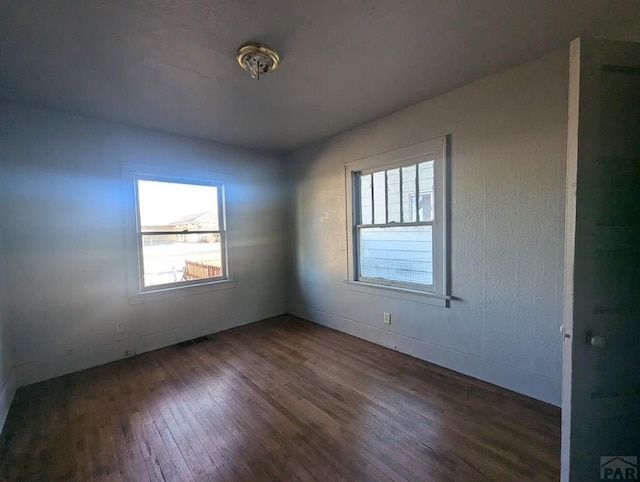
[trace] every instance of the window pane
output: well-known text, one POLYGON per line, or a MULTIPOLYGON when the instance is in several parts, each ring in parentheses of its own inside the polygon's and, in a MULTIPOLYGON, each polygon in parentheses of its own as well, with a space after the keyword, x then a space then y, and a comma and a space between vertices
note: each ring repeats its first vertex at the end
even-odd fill
POLYGON ((402 167, 402 192, 403 214, 403 222, 416 222, 416 169, 416 165, 402 167))
POLYGON ((360 197, 360 224, 373 224, 372 211, 372 197, 371 188, 372 178, 371 174, 360 176, 360 190, 361 188, 360 197))
POLYGON ((386 196, 385 175, 385 171, 373 173, 373 185, 374 217, 374 224, 386 224, 386 196))
POLYGON ((360 245, 360 277, 377 278, 393 281, 431 285, 433 281, 432 226, 405 226, 401 227, 383 227, 363 228, 359 229, 360 245))
POLYGON ((142 249, 144 272, 143 283, 145 287, 196 279, 223 277, 220 236, 218 233, 208 234, 181 234, 177 233, 169 235, 142 235, 142 249))
POLYGON ((387 191, 388 219, 388 223, 395 222, 401 222, 401 216, 400 209, 401 205, 400 198, 400 169, 398 168, 387 171, 387 191))
POLYGON ((212 186, 142 180, 138 180, 138 197, 140 216, 140 227, 143 232, 154 231, 214 230, 219 230, 218 201, 218 187, 212 186))
POLYGON ((433 220, 433 184, 434 176, 433 167, 434 161, 429 161, 427 162, 423 162, 418 165, 419 185, 420 192, 419 201, 419 215, 420 221, 429 221, 433 220))

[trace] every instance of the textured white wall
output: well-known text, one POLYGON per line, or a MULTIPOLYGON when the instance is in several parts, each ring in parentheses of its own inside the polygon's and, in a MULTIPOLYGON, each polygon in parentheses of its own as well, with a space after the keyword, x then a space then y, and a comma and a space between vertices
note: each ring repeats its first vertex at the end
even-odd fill
POLYGON ((16 380, 21 385, 122 358, 126 350, 145 351, 286 312, 285 231, 285 199, 282 193, 283 165, 278 157, 132 128, 93 119, 4 105, 0 107, 0 221, 3 228, 9 299, 9 314, 13 329, 16 380), (227 206, 230 270, 238 282, 235 288, 136 305, 128 303, 123 194, 121 162, 153 164, 224 173, 234 180, 227 185, 227 206), (124 332, 116 333, 115 322, 124 322, 124 332))
POLYGON ((295 314, 557 405, 561 396, 561 347, 562 297, 567 105, 568 52, 564 50, 425 102, 293 154, 293 202, 296 225, 292 242, 295 249, 291 285, 291 309, 295 314), (449 309, 352 291, 346 283, 347 262, 344 163, 447 134, 452 136, 451 190, 452 208, 452 293, 456 298, 449 309), (382 323, 383 310, 393 313, 390 327, 382 323))

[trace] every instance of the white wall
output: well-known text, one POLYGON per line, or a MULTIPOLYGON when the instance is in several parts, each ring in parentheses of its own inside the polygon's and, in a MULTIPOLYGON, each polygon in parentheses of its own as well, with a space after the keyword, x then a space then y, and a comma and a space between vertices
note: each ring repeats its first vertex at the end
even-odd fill
POLYGON ((10 324, 8 314, 8 299, 6 287, 6 267, 4 254, 2 230, 0 226, 0 431, 2 430, 15 390, 15 386, 12 369, 13 365, 10 329, 10 324))
POLYGON ((561 343, 563 258, 567 107, 568 51, 562 50, 542 59, 499 74, 294 153, 295 172, 293 178, 295 221, 291 311, 295 314, 525 394, 559 405, 561 396, 561 343), (449 309, 352 291, 343 281, 347 275, 347 260, 344 163, 447 134, 452 135, 452 293, 456 298, 449 309), (383 310, 393 313, 390 327, 382 323, 383 310))
POLYGON ((126 349, 142 352, 286 312, 285 204, 282 160, 269 155, 132 128, 99 120, 2 104, 0 114, 0 224, 3 228, 10 318, 13 327, 14 361, 17 383, 21 385, 122 358, 126 349), (226 186, 230 271, 238 281, 235 288, 130 306, 127 295, 127 270, 125 250, 125 211, 121 168, 122 162, 129 162, 211 170, 229 175, 234 180, 226 186), (124 322, 124 332, 116 333, 115 322, 124 322))

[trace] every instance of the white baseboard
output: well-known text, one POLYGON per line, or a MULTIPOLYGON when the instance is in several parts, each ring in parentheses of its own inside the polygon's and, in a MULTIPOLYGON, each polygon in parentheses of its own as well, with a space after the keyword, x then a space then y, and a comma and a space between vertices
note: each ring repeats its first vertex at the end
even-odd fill
POLYGON ((300 308, 291 310, 291 314, 360 338, 398 351, 445 368, 464 374, 556 406, 561 406, 561 381, 497 363, 420 340, 377 328, 366 324, 312 308, 300 308))
MULTIPOLYGON (((190 330, 180 327, 145 334, 127 339, 123 339, 110 343, 48 359, 16 364, 13 370, 17 387, 24 386, 116 361, 125 358, 125 351, 134 351, 138 355, 170 346, 183 341, 218 332, 258 321, 252 318, 238 319, 220 320, 215 324, 207 327, 195 326, 190 330)), ((266 318, 276 316, 281 310, 276 309, 263 313, 266 318)))
MULTIPOLYGON (((314 309, 299 308, 291 310, 291 314, 360 338, 398 351, 452 370, 534 398, 557 406, 561 406, 561 381, 486 360, 430 343, 381 329, 356 321, 314 309)), ((131 345, 132 340, 121 340, 114 343, 50 360, 22 364, 13 367, 9 372, 0 393, 0 427, 3 426, 17 387, 27 385, 59 376, 108 363, 121 359, 125 350, 131 345)), ((208 333, 195 333, 185 338, 185 331, 169 330, 161 332, 152 333, 136 338, 134 342, 137 354, 148 352, 208 333)), ((232 326, 221 326, 219 331, 250 323, 256 320, 249 320, 240 322, 236 320, 232 326)))

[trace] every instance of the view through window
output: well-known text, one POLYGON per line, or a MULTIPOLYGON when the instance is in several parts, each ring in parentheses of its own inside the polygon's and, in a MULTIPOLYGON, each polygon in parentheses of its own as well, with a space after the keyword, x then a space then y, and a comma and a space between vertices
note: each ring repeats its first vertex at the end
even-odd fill
POLYGON ((222 194, 222 184, 195 184, 184 182, 173 182, 148 179, 137 179, 136 183, 138 210, 138 239, 141 273, 141 284, 143 289, 163 285, 176 285, 186 283, 196 283, 200 280, 224 279, 226 275, 224 248, 225 238, 222 194))
POLYGON ((357 173, 355 179, 358 193, 357 206, 357 225, 359 279, 403 284, 432 285, 433 281, 434 160, 426 161, 385 170, 357 173))

